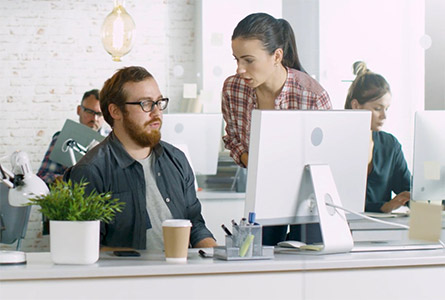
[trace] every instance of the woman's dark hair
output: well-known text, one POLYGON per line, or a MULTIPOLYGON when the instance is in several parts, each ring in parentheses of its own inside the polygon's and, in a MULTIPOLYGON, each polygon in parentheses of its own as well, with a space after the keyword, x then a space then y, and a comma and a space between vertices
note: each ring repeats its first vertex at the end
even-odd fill
POLYGON ((266 51, 271 55, 280 47, 283 51, 283 58, 282 62, 283 66, 293 68, 303 72, 305 72, 299 60, 294 33, 290 24, 285 19, 277 19, 265 13, 255 13, 249 15, 239 22, 234 31, 232 36, 232 40, 237 38, 248 39, 256 39, 261 41, 266 51))
POLYGON ((357 99, 358 103, 362 105, 368 102, 377 100, 383 96, 387 93, 391 93, 389 84, 388 83, 383 76, 372 72, 367 68, 366 63, 358 61, 353 64, 353 73, 356 77, 349 89, 346 99, 345 105, 345 109, 352 109, 351 103, 353 99, 357 99))
POLYGON ((130 82, 139 82, 144 80, 148 78, 154 78, 144 67, 130 66, 132 67, 125 67, 119 70, 112 77, 105 81, 104 85, 100 92, 99 97, 101 109, 105 120, 112 128, 114 121, 109 112, 108 108, 109 104, 113 103, 119 107, 122 112, 126 112, 125 104, 127 95, 123 87, 125 83, 130 82))

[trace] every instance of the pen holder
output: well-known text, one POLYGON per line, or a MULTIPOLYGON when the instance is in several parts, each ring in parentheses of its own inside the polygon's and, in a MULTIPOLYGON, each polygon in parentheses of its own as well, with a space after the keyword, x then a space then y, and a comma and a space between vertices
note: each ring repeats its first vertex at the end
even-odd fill
POLYGON ((216 247, 214 257, 227 260, 258 259, 266 259, 273 258, 273 247, 262 247, 262 225, 257 225, 249 224, 247 225, 236 225, 232 227, 232 235, 226 235, 225 240, 225 247, 216 247))
POLYGON ((239 249, 239 256, 243 257, 262 256, 262 225, 252 225, 248 224, 250 225, 233 226, 233 233, 232 238, 233 246, 239 249))

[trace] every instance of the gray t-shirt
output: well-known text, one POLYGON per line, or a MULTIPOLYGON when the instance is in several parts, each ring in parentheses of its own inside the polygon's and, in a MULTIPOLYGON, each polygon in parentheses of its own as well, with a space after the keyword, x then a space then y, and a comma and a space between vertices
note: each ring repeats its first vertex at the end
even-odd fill
POLYGON ((162 230, 162 222, 167 219, 173 219, 172 215, 163 198, 156 184, 156 179, 154 173, 155 156, 152 151, 148 157, 142 160, 138 160, 143 167, 145 177, 146 189, 146 204, 147 210, 151 223, 152 227, 146 231, 147 242, 146 247, 147 250, 164 250, 162 230))

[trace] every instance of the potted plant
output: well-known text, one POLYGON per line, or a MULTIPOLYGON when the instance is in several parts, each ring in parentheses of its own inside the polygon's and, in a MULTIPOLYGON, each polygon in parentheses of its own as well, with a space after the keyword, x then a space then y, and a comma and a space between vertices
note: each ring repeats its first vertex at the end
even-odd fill
POLYGON ((111 199, 111 192, 105 193, 98 193, 94 191, 85 196, 85 188, 88 183, 84 181, 76 183, 61 181, 56 181, 50 186, 50 190, 48 194, 34 197, 30 200, 29 205, 39 205, 41 213, 50 220, 50 244, 51 256, 54 263, 61 264, 91 264, 96 262, 99 257, 100 231, 100 222, 109 223, 113 218, 117 212, 121 212, 124 204, 117 199, 111 199))

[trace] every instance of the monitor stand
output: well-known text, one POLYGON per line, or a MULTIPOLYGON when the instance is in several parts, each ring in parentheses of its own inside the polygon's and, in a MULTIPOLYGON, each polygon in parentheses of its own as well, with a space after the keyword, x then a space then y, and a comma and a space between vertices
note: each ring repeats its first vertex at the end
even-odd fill
POLYGON ((319 251, 308 251, 308 253, 315 254, 324 254, 349 252, 353 247, 353 240, 349 226, 345 215, 343 211, 330 206, 327 206, 326 203, 332 203, 339 206, 342 206, 338 192, 333 177, 330 167, 322 164, 318 165, 312 164, 314 165, 307 165, 305 174, 310 176, 312 183, 313 200, 317 202, 317 207, 323 244, 319 251))

